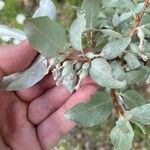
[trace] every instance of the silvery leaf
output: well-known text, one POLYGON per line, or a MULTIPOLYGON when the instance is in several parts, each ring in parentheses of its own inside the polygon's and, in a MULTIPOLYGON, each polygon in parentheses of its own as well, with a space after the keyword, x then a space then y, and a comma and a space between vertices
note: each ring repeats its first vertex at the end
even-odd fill
POLYGON ((12 38, 19 40, 23 40, 26 39, 26 36, 24 32, 18 29, 11 28, 5 25, 0 25, 0 37, 4 37, 2 36, 6 37, 4 36, 12 38))
POLYGON ((145 100, 137 91, 133 90, 129 90, 125 92, 124 92, 122 96, 124 97, 124 101, 128 106, 129 109, 131 109, 135 107, 141 106, 145 104, 145 100))
POLYGON ((109 36, 110 37, 117 38, 121 38, 122 36, 120 33, 110 29, 104 29, 100 30, 103 34, 109 36))
POLYGON ((110 60, 115 58, 122 54, 126 49, 130 43, 131 42, 131 38, 129 37, 125 37, 127 38, 123 38, 110 41, 108 44, 106 44, 102 50, 101 54, 102 54, 105 59, 110 60))
POLYGON ((76 73, 70 73, 69 75, 64 77, 63 80, 62 84, 71 92, 73 92, 77 83, 77 77, 76 73))
POLYGON ((138 59, 135 54, 131 53, 127 53, 124 57, 124 58, 126 61, 129 68, 133 70, 141 66, 141 64, 139 60, 138 59))
POLYGON ((11 76, 4 77, 3 81, 0 84, 0 89, 2 89, 8 91, 14 91, 23 89, 31 87, 41 80, 48 72, 48 63, 46 58, 40 55, 40 56, 37 57, 33 64, 24 71, 14 74, 10 75, 11 76))
POLYGON ((116 13, 113 17, 112 21, 114 26, 115 26, 115 27, 119 25, 120 22, 118 14, 116 13))
POLYGON ((110 135, 111 139, 112 142, 115 147, 116 150, 131 150, 132 146, 132 144, 134 136, 134 132, 131 125, 130 125, 129 121, 125 121, 123 118, 119 118, 117 122, 116 121, 116 125, 112 130, 110 135))
POLYGON ((143 124, 146 125, 150 125, 150 104, 148 104, 150 103, 146 104, 142 106, 134 108, 130 111, 132 113, 133 117, 134 120, 138 121, 143 124))
POLYGON ((123 80, 125 76, 125 72, 123 68, 119 62, 117 61, 113 61, 110 65, 111 67, 112 75, 115 79, 122 80, 123 80))
POLYGON ((86 24, 87 29, 91 29, 94 28, 96 22, 99 17, 100 5, 100 1, 98 0, 83 0, 81 8, 85 11, 85 18, 87 23, 86 24))
POLYGON ((33 16, 33 18, 38 17, 47 16, 51 19, 54 20, 56 17, 57 13, 56 8, 54 4, 51 0, 40 0, 39 7, 36 11, 33 16))
POLYGON ((86 25, 85 14, 81 14, 79 13, 76 20, 73 22, 70 28, 70 32, 69 30, 70 35, 70 39, 72 47, 77 50, 82 51, 82 34, 86 29, 86 25))
POLYGON ((132 71, 127 72, 125 76, 125 78, 127 82, 128 86, 129 85, 135 84, 148 78, 149 74, 149 70, 146 68, 140 68, 140 69, 132 71))
POLYGON ((90 75, 94 81, 98 84, 103 87, 112 88, 117 88, 115 89, 124 88, 126 86, 126 82, 125 81, 121 81, 117 80, 114 78, 113 78, 110 65, 108 63, 105 59, 101 58, 98 58, 94 59, 91 63, 90 71, 90 75))

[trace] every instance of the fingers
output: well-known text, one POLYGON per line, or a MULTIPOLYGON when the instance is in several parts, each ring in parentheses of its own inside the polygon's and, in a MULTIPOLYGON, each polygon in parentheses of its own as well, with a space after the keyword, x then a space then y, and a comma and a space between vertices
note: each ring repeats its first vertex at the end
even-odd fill
POLYGON ((30 102, 40 96, 47 90, 55 87, 55 81, 53 80, 53 76, 50 74, 49 74, 37 84, 30 88, 22 90, 16 92, 17 96, 22 100, 26 102, 30 102))
POLYGON ((87 85, 88 84, 92 84, 96 85, 96 84, 93 79, 89 76, 88 76, 84 78, 81 82, 80 86, 87 85))
POLYGON ((61 86, 60 87, 56 87, 52 89, 49 90, 41 96, 34 100, 29 106, 28 113, 28 117, 30 121, 34 124, 39 124, 41 122, 49 115, 59 108, 71 95, 71 94, 65 87, 61 86))
MULTIPOLYGON (((51 74, 49 74, 37 84, 30 88, 18 91, 16 93, 19 98, 26 102, 30 102, 32 101, 43 94, 44 94, 44 93, 46 90, 54 88, 56 85, 55 80, 54 82, 53 75, 51 74)), ((87 77, 81 82, 81 87, 82 85, 91 84, 95 84, 95 83, 89 76, 87 77)))
MULTIPOLYGON (((0 131, 1 129, 1 134, 8 145, 11 146, 12 150, 42 150, 41 146, 37 138, 36 134, 36 130, 32 125, 27 119, 26 112, 27 114, 27 105, 19 100, 17 96, 12 92, 10 93, 9 91, 9 95, 5 91, 6 95, 3 100, 9 104, 5 107, 4 113, 3 113, 5 116, 3 120, 1 120, 1 126, 0 131)), ((1 150, 6 150, 4 149, 0 149, 1 150)))
POLYGON ((37 131, 39 138, 41 142, 41 145, 46 149, 44 150, 48 150, 54 147, 63 136, 67 133, 73 128, 77 125, 69 120, 68 120, 64 117, 64 113, 69 109, 75 105, 81 102, 86 101, 89 99, 90 99, 91 95, 97 91, 97 87, 93 85, 88 85, 81 87, 79 91, 78 91, 69 98, 69 100, 50 116, 43 122, 38 126, 38 130, 37 131))
POLYGON ((12 149, 8 147, 3 140, 1 136, 0 137, 0 150, 10 150, 12 149))
MULTIPOLYGON (((28 128, 23 127, 25 128, 20 128, 15 134, 12 138, 11 136, 11 141, 9 141, 9 145, 11 145, 12 149, 13 150, 44 150, 41 147, 41 146, 37 138, 36 133, 36 129, 32 128, 34 127, 28 128)), ((2 149, 0 150, 4 150, 6 149, 2 149)))
MULTIPOLYGON (((55 87, 54 89, 50 89, 45 93, 41 96, 35 99, 30 105, 28 111, 29 120, 34 124, 38 124, 47 118, 48 114, 49 115, 59 108, 62 104, 66 102, 66 101, 71 95, 71 93, 65 88, 61 86, 62 87, 55 87)), ((90 77, 86 77, 81 83, 81 86, 89 84, 95 84, 91 78, 90 77)), ((30 93, 29 96, 31 95, 32 90, 36 90, 33 88, 32 89, 30 92, 28 91, 30 93)), ((37 94, 38 96, 38 93, 37 94)))
POLYGON ((37 54, 37 52, 32 48, 30 46, 27 40, 18 45, 12 46, 0 46, 0 70, 1 74, 6 75, 8 75, 17 72, 21 71, 28 67, 31 63, 37 54))
MULTIPOLYGON (((62 104, 66 102, 66 101, 71 95, 71 94, 65 87, 61 86, 62 87, 55 87, 54 89, 50 89, 45 93, 39 97, 34 100, 29 106, 28 113, 29 120, 34 124, 38 124, 47 118, 48 116, 49 115, 59 108, 62 104)), ((87 77, 81 82, 81 86, 83 85, 90 84, 94 84, 93 80, 89 77, 87 77)), ((30 93, 29 96, 31 94, 32 90, 36 90, 33 88, 30 92, 28 91, 30 93)))

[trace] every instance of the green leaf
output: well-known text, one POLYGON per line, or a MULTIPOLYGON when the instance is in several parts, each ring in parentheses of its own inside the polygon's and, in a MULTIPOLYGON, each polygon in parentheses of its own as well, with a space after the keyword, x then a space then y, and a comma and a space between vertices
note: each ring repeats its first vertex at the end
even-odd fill
POLYGON ((121 0, 130 10, 134 17, 135 19, 136 15, 136 12, 134 10, 135 7, 134 3, 130 0, 121 0))
POLYGON ((61 26, 60 26, 55 22, 51 20, 47 17, 38 17, 40 18, 27 19, 25 22, 25 32, 31 45, 40 53, 44 56, 47 57, 53 56, 57 54, 60 50, 63 50, 66 44, 66 39, 65 32, 61 26))
POLYGON ((91 29, 95 26, 94 25, 98 19, 99 18, 100 4, 99 0, 83 0, 82 6, 81 7, 85 12, 86 16, 85 16, 87 24, 86 25, 87 29, 91 29))
POLYGON ((135 71, 130 71, 126 73, 126 77, 125 78, 128 85, 130 85, 135 84, 148 78, 149 73, 147 69, 143 68, 141 68, 135 71))
POLYGON ((121 0, 130 10, 134 12, 134 10, 133 10, 135 6, 134 3, 130 0, 121 0))
POLYGON ((132 113, 134 121, 135 120, 136 120, 145 125, 150 125, 150 104, 145 104, 145 105, 138 107, 135 108, 130 111, 132 113))
POLYGON ((117 61, 113 61, 113 63, 112 61, 110 65, 111 67, 112 75, 115 79, 122 80, 123 80, 125 76, 125 72, 123 68, 119 62, 117 61))
POLYGON ((138 54, 139 53, 139 49, 137 45, 135 43, 131 43, 130 46, 130 51, 135 54, 138 54))
POLYGON ((116 122, 116 125, 112 130, 110 135, 111 139, 112 142, 115 147, 116 150, 131 150, 132 146, 133 139, 134 137, 134 133, 132 127, 129 122, 130 121, 126 121, 122 118, 118 118, 120 119, 116 122))
POLYGON ((110 37, 117 38, 121 38, 123 36, 121 34, 113 30, 109 29, 104 29, 100 30, 102 33, 110 37))
POLYGON ((92 95, 91 101, 85 103, 81 103, 72 108, 68 111, 65 113, 65 117, 66 117, 86 127, 91 127, 99 124, 103 122, 108 118, 111 113, 112 109, 112 102, 111 97, 107 94, 109 93, 103 92, 98 92, 98 93, 93 96, 92 95))
POLYGON ((118 26, 120 22, 118 14, 116 13, 113 17, 112 21, 114 26, 117 27, 118 26))
MULTIPOLYGON (((142 10, 144 3, 142 2, 143 3, 138 3, 137 6, 136 4, 134 9, 131 13, 131 11, 123 13, 119 16, 119 24, 127 20, 128 19, 130 19, 133 15, 135 18, 135 14, 141 13, 139 12, 142 10)), ((130 4, 130 6, 131 6, 131 5, 130 4)), ((133 8, 133 7, 132 6, 132 8, 133 8)), ((130 8, 130 10, 131 10, 131 9, 130 8)))
POLYGON ((106 60, 102 58, 98 58, 94 59, 91 63, 90 71, 90 75, 94 81, 98 84, 103 87, 112 88, 116 88, 116 89, 120 88, 124 88, 126 86, 126 82, 125 81, 121 81, 117 80, 112 77, 111 67, 110 66, 106 60))
POLYGON ((128 105, 129 109, 131 109, 135 107, 141 106, 145 104, 145 100, 137 91, 133 90, 129 90, 125 92, 125 94, 124 92, 122 96, 124 97, 124 102, 128 105))
POLYGON ((102 50, 102 52, 101 52, 105 59, 110 60, 115 58, 122 54, 126 49, 130 43, 131 42, 131 38, 129 37, 125 38, 118 39, 111 41, 107 44, 106 44, 102 50))
POLYGON ((48 72, 48 63, 46 58, 40 55, 34 62, 31 66, 24 71, 19 73, 13 74, 4 78, 2 82, 0 84, 0 89, 2 89, 8 91, 14 91, 23 89, 31 87, 41 80, 48 72))
POLYGON ((63 79, 63 83, 62 84, 71 92, 73 92, 75 89, 75 87, 77 83, 77 75, 76 74, 72 72, 73 73, 70 73, 67 77, 66 75, 63 79))
POLYGON ((72 24, 70 28, 70 32, 69 30, 70 35, 70 39, 72 47, 77 50, 82 51, 82 34, 86 29, 86 25, 85 14, 81 14, 79 13, 77 18, 72 24))
POLYGON ((38 17, 47 16, 51 19, 54 20, 55 19, 57 15, 57 11, 55 6, 53 2, 50 0, 40 0, 39 7, 36 11, 33 16, 33 18, 38 17))
POLYGON ((140 128, 144 135, 145 133, 146 135, 145 127, 140 123, 139 122, 132 119, 130 121, 140 128))
POLYGON ((133 70, 141 66, 141 64, 139 60, 138 59, 135 54, 131 53, 127 53, 124 57, 124 58, 126 61, 129 68, 133 70))
POLYGON ((71 92, 73 92, 77 83, 77 81, 78 81, 76 72, 74 70, 74 65, 72 61, 65 61, 63 64, 63 68, 61 70, 61 76, 59 80, 62 79, 62 85, 63 85, 71 92))

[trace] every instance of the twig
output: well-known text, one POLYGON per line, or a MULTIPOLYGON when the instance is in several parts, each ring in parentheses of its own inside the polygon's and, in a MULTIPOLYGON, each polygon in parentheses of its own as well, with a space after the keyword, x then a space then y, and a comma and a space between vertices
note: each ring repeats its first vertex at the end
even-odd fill
POLYGON ((90 59, 83 55, 82 54, 81 52, 77 51, 74 50, 73 52, 68 54, 62 52, 58 54, 60 55, 64 55, 65 56, 65 60, 75 60, 79 62, 84 62, 82 63, 87 62, 91 61, 90 60, 90 59))
POLYGON ((149 4, 149 0, 145 0, 144 6, 143 7, 139 15, 136 17, 135 22, 130 32, 129 31, 129 36, 132 37, 137 30, 137 28, 140 24, 142 18, 149 4))
POLYGON ((119 115, 124 116, 124 109, 122 107, 119 103, 119 99, 117 94, 116 94, 115 90, 111 90, 111 92, 113 99, 114 105, 116 110, 119 115))
POLYGON ((81 57, 75 56, 68 56, 70 55, 66 56, 66 60, 77 60, 79 62, 84 62, 82 63, 86 62, 89 62, 90 61, 87 57, 79 56, 81 57))

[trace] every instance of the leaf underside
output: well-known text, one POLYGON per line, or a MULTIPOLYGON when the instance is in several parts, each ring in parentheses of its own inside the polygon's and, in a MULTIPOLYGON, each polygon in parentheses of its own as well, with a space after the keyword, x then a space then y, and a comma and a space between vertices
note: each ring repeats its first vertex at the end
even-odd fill
POLYGON ((41 80, 47 73, 48 71, 48 66, 47 59, 41 55, 37 57, 33 64, 24 71, 22 71, 22 72, 10 75, 11 76, 4 77, 3 81, 0 84, 0 89, 10 91, 14 91, 23 89, 31 87, 41 80))

